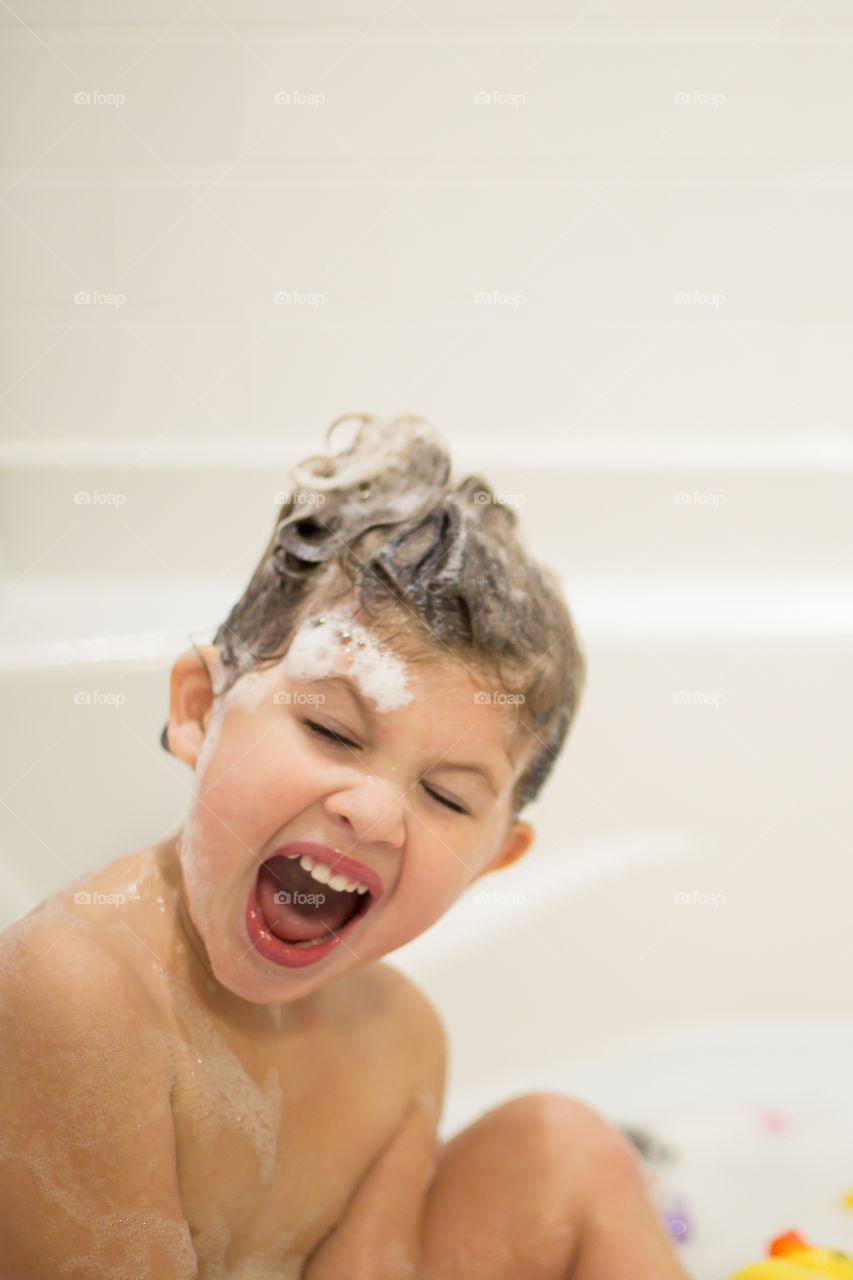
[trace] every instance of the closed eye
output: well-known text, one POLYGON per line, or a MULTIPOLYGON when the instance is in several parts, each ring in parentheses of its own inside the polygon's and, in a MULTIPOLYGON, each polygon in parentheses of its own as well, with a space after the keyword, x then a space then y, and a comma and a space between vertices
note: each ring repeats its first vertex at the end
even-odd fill
POLYGON ((324 726, 318 723, 306 719, 303 723, 315 733, 326 738, 347 746, 351 748, 358 749, 358 744, 354 743, 324 726))
MULTIPOLYGON (((357 744, 316 722, 306 719, 303 723, 313 732, 319 736, 354 749, 360 749, 357 744)), ((423 783, 424 789, 430 797, 442 805, 456 812, 470 816, 469 811, 462 806, 439 794, 423 783)))
POLYGON ((435 792, 424 783, 424 788, 431 797, 443 805, 453 810, 463 814, 468 814, 468 810, 447 798, 442 796, 435 792))

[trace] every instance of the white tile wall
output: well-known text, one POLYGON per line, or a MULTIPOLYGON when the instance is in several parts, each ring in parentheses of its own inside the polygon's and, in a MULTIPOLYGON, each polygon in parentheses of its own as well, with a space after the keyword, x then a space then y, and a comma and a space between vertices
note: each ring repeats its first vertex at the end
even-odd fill
POLYGON ((644 0, 540 5, 360 4, 74 3, 22 3, 0 10, 0 79, 5 120, 0 225, 4 258, 3 348, 4 432, 11 439, 130 436, 195 440, 246 433, 274 438, 316 429, 350 406, 418 409, 445 427, 518 438, 523 432, 588 435, 741 433, 851 435, 845 355, 850 345, 853 16, 847 3, 669 5, 644 0), (123 305, 74 305, 80 292, 124 296, 123 305), (74 93, 125 95, 122 105, 74 103, 74 93), (477 104, 477 92, 517 99, 477 104), (304 98, 276 105, 275 92, 304 98))

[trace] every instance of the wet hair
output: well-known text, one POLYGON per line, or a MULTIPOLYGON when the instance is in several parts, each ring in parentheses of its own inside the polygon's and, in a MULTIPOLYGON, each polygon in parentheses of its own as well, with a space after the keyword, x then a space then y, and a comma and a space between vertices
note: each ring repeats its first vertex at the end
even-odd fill
MULTIPOLYGON (((587 667, 555 572, 532 559, 519 540, 516 511, 498 499, 484 480, 473 475, 453 483, 449 451, 439 435, 421 418, 347 415, 330 424, 325 447, 340 424, 354 420, 360 424, 352 443, 340 452, 309 457, 292 469, 293 488, 278 514, 273 534, 247 587, 213 637, 225 671, 225 684, 214 693, 222 695, 249 669, 281 659, 304 618, 342 603, 353 621, 368 627, 414 662, 454 656, 495 681, 516 718, 514 727, 537 742, 515 784, 513 813, 535 799, 561 749, 577 709, 587 667)), ((161 741, 168 750, 165 728, 161 741)))

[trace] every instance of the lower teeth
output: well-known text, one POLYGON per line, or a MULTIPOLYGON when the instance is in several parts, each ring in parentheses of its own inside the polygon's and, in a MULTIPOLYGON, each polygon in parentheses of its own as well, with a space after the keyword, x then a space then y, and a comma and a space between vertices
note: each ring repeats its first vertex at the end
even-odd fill
POLYGON ((336 937, 337 935, 333 933, 328 933, 319 938, 286 944, 302 948, 309 948, 318 945, 336 937))

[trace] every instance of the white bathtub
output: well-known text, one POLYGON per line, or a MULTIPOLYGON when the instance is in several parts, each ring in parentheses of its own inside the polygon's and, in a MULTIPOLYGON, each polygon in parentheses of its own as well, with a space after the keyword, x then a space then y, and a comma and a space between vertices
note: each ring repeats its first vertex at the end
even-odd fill
MULTIPOLYGON (((439 924, 390 959, 421 982, 447 1022, 453 1050, 443 1130, 447 1135, 504 1096, 542 1088, 577 1093, 620 1122, 647 1123, 685 1157, 659 1170, 690 1201, 691 1239, 681 1247, 698 1280, 715 1280, 762 1253, 769 1235, 796 1226, 822 1243, 853 1251, 853 1217, 831 1199, 853 1183, 853 1144, 833 1156, 827 1143, 852 1128, 844 1090, 853 1076, 851 762, 853 621, 849 458, 716 456, 681 458, 658 442, 654 467, 587 454, 519 467, 506 458, 482 468, 496 489, 537 496, 521 514, 535 550, 565 571, 566 593, 588 656, 589 676, 581 711, 542 799, 525 814, 540 836, 520 864, 481 879, 439 924), (762 1146, 750 1115, 780 1113, 777 1147, 762 1146), (809 1120, 812 1093, 825 1109, 809 1120)), ((213 463, 192 495, 172 472, 118 476, 122 460, 76 458, 75 487, 127 492, 123 510, 73 510, 57 476, 19 458, 7 505, 9 542, 2 653, 4 733, 0 928, 73 877, 175 829, 185 813, 191 773, 159 748, 170 662, 192 638, 206 640, 241 590, 268 535, 281 475, 213 463), (163 484, 184 495, 181 512, 163 484)))

